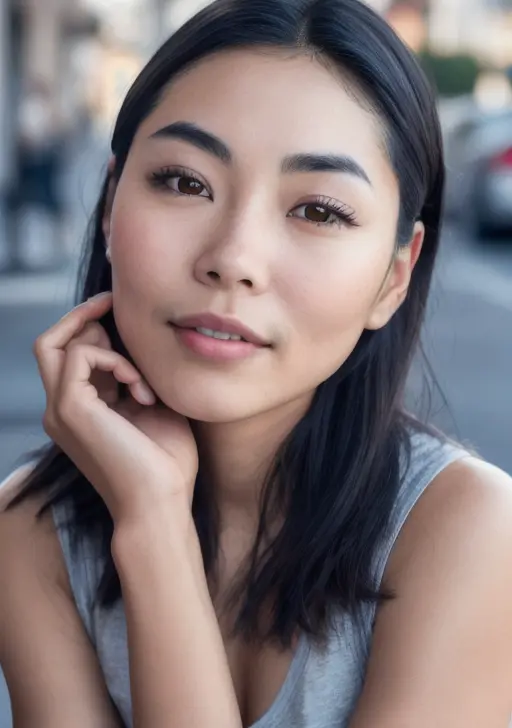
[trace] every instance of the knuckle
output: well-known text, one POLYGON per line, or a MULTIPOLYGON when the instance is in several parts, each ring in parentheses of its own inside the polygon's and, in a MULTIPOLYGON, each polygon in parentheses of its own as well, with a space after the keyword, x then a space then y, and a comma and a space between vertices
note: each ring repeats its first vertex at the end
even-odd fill
POLYGON ((89 347, 80 340, 76 340, 76 341, 69 345, 68 346, 67 351, 71 359, 79 358, 83 358, 86 354, 89 347))
POLYGON ((57 431, 57 427, 55 417, 53 413, 48 409, 43 414, 42 422, 43 428, 46 434, 47 434, 52 438, 54 437, 57 431))
POLYGON ((82 339, 87 336, 91 334, 91 333, 94 329, 94 324, 91 322, 86 322, 81 330, 79 336, 78 334, 77 339, 82 339))
POLYGON ((82 344, 82 342, 81 337, 78 337, 71 339, 66 346, 66 352, 70 352, 74 350, 80 345, 82 344))
POLYGON ((109 344, 107 335, 102 326, 94 322, 86 324, 79 336, 71 342, 74 346, 77 343, 84 343, 90 346, 104 347, 109 344))

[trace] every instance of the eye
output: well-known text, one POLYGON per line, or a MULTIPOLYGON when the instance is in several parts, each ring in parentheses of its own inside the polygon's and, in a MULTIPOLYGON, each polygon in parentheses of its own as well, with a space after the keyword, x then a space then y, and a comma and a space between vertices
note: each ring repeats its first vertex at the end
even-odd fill
POLYGON ((152 173, 150 178, 150 182, 154 187, 165 190, 177 195, 190 197, 194 196, 212 198, 212 196, 206 185, 192 172, 183 168, 164 168, 152 173))
MULTIPOLYGON (((296 208, 292 212, 299 210, 303 211, 305 216, 301 218, 308 222, 321 226, 328 226, 337 225, 340 227, 347 226, 354 227, 358 226, 355 215, 355 211, 351 208, 335 200, 324 198, 318 198, 315 200, 301 205, 296 208)), ((296 217, 291 212, 288 217, 296 217)))

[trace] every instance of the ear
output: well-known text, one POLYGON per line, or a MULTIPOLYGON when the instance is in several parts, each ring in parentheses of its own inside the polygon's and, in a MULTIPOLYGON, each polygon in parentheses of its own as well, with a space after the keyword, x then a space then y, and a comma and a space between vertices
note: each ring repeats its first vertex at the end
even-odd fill
POLYGON ((422 222, 416 222, 410 244, 399 249, 395 254, 387 276, 371 311, 365 329, 376 330, 385 326, 404 302, 408 292, 414 268, 419 258, 425 237, 425 229, 422 222))
POLYGON ((105 240, 106 247, 108 248, 110 239, 111 227, 111 218, 115 194, 117 186, 117 182, 114 176, 115 165, 116 163, 115 157, 112 157, 109 162, 108 167, 109 180, 106 199, 105 208, 102 221, 102 228, 105 240))

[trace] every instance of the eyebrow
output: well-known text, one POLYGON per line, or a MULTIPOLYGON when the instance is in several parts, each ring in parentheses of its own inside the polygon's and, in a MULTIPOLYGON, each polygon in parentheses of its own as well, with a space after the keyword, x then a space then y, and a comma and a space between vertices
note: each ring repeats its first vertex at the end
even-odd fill
MULTIPOLYGON (((362 166, 351 157, 346 155, 302 153, 287 156, 283 159, 281 169, 284 174, 320 172, 336 172, 350 175, 360 179, 372 186, 371 180, 362 166)), ((233 162, 233 154, 227 145, 218 137, 190 122, 179 121, 163 127, 151 135, 149 139, 168 138, 182 140, 211 155, 220 160, 224 166, 231 166, 233 162)))

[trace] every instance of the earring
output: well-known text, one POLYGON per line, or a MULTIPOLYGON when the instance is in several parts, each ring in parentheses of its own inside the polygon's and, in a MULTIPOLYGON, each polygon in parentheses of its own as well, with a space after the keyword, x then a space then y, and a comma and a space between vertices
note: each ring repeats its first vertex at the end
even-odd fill
POLYGON ((109 244, 106 248, 105 255, 108 262, 111 263, 111 250, 109 244))

